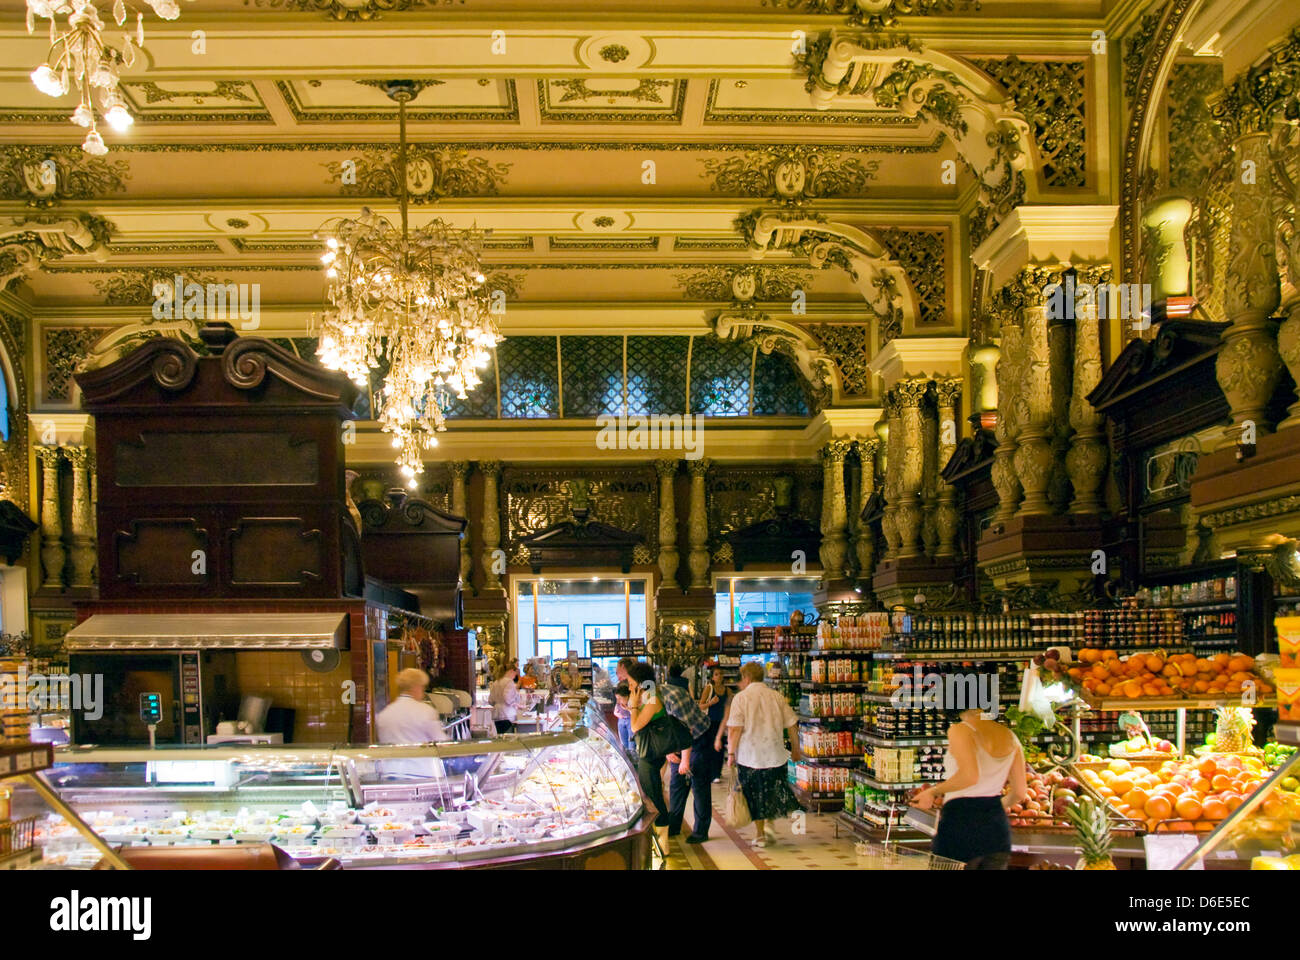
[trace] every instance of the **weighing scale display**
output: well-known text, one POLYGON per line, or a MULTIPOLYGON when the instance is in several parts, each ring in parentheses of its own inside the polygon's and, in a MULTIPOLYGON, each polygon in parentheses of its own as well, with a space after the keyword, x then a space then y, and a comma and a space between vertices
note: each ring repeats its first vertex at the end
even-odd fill
POLYGON ((157 693, 141 693, 139 699, 141 721, 147 725, 161 723, 161 695, 157 693))

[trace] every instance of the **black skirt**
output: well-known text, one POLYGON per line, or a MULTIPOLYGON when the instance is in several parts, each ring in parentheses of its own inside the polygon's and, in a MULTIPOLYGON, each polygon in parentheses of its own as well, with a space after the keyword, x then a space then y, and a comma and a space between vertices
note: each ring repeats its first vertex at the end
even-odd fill
POLYGON ((936 855, 964 862, 968 862, 995 854, 1011 852, 1010 824, 1000 797, 962 797, 944 801, 931 850, 936 855))
POLYGON ((738 764, 738 774, 741 789, 753 820, 773 820, 785 817, 797 810, 802 809, 788 782, 786 766, 766 768, 752 768, 738 764))

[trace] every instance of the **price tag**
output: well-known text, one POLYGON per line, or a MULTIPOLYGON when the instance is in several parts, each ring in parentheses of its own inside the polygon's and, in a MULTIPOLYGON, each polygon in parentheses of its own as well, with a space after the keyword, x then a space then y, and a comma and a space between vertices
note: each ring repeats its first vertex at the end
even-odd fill
POLYGON ((32 766, 32 754, 13 754, 16 766, 16 770, 20 771, 29 770, 32 766))
POLYGON ((6 774, 12 771, 13 767, 13 761, 11 756, 0 756, 0 774, 6 774))
MULTIPOLYGON (((1149 834, 1144 837, 1144 844, 1148 870, 1172 870, 1199 845, 1199 838, 1194 835, 1170 834, 1149 834)), ((1204 863, 1201 861, 1194 864, 1191 869, 1204 871, 1204 863)))

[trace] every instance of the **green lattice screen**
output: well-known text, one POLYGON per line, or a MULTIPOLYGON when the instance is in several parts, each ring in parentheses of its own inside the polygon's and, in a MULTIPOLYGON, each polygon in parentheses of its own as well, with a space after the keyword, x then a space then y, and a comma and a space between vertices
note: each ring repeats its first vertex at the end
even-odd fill
POLYGON ((563 409, 564 418, 593 418, 608 413, 618 414, 623 405, 623 337, 597 337, 567 336, 560 338, 561 354, 563 409))
POLYGON ((748 416, 750 412, 750 382, 754 348, 742 342, 723 341, 710 337, 697 337, 693 341, 691 363, 690 412, 718 417, 748 416))

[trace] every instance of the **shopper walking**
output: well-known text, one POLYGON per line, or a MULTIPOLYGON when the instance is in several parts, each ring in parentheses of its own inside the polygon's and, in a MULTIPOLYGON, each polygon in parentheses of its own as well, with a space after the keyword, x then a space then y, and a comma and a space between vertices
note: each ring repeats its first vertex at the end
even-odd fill
POLYGON ((726 718, 730 709, 732 693, 726 681, 722 668, 717 664, 709 664, 710 677, 701 692, 698 702, 701 709, 705 711, 710 721, 709 736, 706 743, 710 761, 709 765, 711 782, 717 782, 720 778, 725 762, 724 741, 726 733, 726 718))
POLYGON ((738 768, 739 783, 755 825, 754 847, 764 847, 775 841, 775 836, 765 829, 767 822, 786 816, 801 808, 787 781, 786 768, 789 759, 801 760, 796 716, 784 697, 764 684, 764 669, 761 664, 750 662, 740 667, 740 691, 733 696, 727 721, 728 761, 738 768), (787 732, 790 738, 789 752, 784 745, 783 736, 787 732))
POLYGON ((712 817, 711 787, 713 766, 709 717, 691 696, 680 664, 672 664, 669 669, 668 684, 661 690, 667 713, 686 726, 692 739, 691 747, 668 757, 670 768, 668 837, 680 835, 688 795, 694 798, 694 814, 693 831, 686 841, 692 845, 707 841, 712 817))
POLYGON ((628 705, 631 715, 630 726, 637 740, 637 769, 639 781, 645 801, 656 813, 654 827, 662 848, 666 850, 669 819, 662 779, 662 768, 671 749, 663 749, 650 727, 655 723, 662 729, 664 720, 669 719, 661 690, 656 684, 653 669, 647 664, 635 661, 626 667, 630 691, 628 705))
POLYGON ((518 668, 512 664, 503 669, 490 689, 489 702, 492 707, 495 730, 498 735, 514 731, 517 719, 518 703, 520 696, 517 684, 518 676, 518 668))
POLYGON ((930 809, 938 798, 944 798, 937 830, 931 849, 934 854, 966 863, 968 869, 1005 870, 1010 865, 1011 841, 1007 809, 1023 800, 1027 793, 1025 762, 1019 740, 1011 730, 986 716, 977 708, 961 711, 960 721, 948 729, 948 752, 945 756, 945 780, 920 792, 911 802, 921 810, 930 809), (1004 796, 1003 791, 1009 782, 1010 788, 1004 796))

